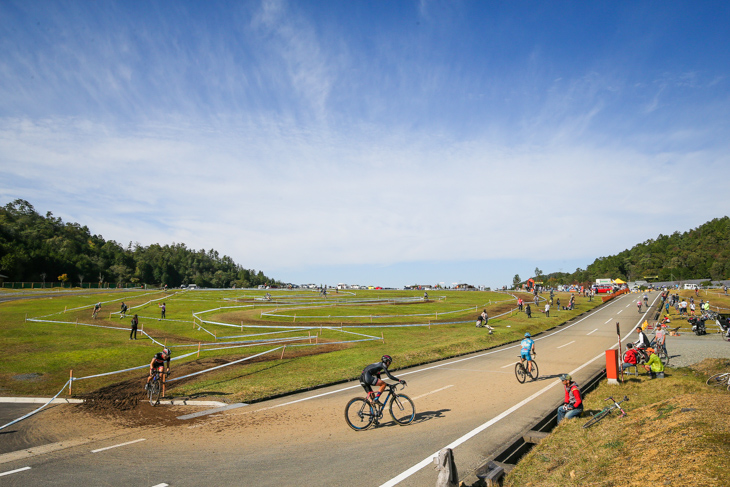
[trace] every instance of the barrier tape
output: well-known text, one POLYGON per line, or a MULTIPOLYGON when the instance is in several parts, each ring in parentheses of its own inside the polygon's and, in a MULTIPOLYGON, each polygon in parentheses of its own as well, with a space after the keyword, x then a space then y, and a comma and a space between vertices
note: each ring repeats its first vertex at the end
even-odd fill
POLYGON ((17 423, 35 414, 40 411, 44 408, 60 395, 70 383, 72 379, 69 379, 58 393, 52 398, 47 402, 38 408, 31 412, 25 415, 2 426, 0 426, 0 430, 17 423))

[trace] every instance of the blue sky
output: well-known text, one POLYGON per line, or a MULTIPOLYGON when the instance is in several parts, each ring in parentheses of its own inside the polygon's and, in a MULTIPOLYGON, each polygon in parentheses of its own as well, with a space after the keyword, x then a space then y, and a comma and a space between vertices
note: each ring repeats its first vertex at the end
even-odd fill
POLYGON ((193 248, 215 249, 245 266, 287 282, 396 286, 464 282, 495 287, 535 272, 570 271, 659 235, 688 230, 728 213, 730 80, 730 5, 726 2, 553 2, 426 1, 56 2, 12 2, 0 2, 0 205, 23 197, 39 211, 89 226, 92 232, 122 243, 184 243, 193 248))

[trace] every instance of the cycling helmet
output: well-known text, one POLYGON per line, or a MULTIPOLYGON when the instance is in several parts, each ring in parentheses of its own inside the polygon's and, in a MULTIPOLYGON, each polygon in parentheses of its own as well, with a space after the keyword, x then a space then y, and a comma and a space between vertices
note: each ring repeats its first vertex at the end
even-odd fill
POLYGON ((171 356, 171 352, 169 348, 165 347, 162 351, 162 354, 168 357, 171 356))
POLYGON ((383 355, 381 358, 381 362, 385 363, 386 365, 387 366, 391 364, 392 362, 392 357, 388 355, 383 355))
POLYGON ((531 334, 528 332, 526 332, 524 336, 527 338, 531 337, 531 334))
POLYGON ((571 375, 569 374, 560 374, 559 378, 560 378, 561 381, 566 381, 566 380, 570 382, 572 379, 571 375))

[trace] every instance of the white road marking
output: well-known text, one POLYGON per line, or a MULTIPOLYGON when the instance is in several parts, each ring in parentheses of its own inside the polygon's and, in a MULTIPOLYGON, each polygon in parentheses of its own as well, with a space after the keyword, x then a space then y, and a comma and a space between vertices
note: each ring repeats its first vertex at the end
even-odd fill
POLYGON ((31 467, 25 467, 21 468, 13 470, 0 473, 0 477, 4 476, 9 475, 23 471, 31 469, 31 467))
POLYGON ((576 342, 574 341, 576 340, 572 341, 561 346, 557 347, 559 349, 569 345, 576 342))
POLYGON ((620 310, 616 313, 619 314, 624 310, 620 310))
POLYGON ((512 367, 514 366, 516 362, 512 362, 512 363, 505 365, 500 368, 504 369, 502 368, 512 367))
POLYGON ((442 388, 423 394, 413 398, 413 400, 416 400, 424 397, 444 390, 449 388, 453 386, 454 385, 448 385, 442 388))
POLYGON ((608 320, 603 324, 607 324, 610 323, 613 319, 612 318, 608 320))
MULTIPOLYGON (((444 448, 449 448, 453 449, 475 436, 502 419, 561 383, 556 381, 530 396, 519 403, 506 410, 502 413, 459 438, 444 448)), ((404 480, 428 465, 433 464, 433 459, 438 456, 438 450, 436 452, 399 475, 381 485, 380 487, 392 487, 404 480)), ((605 358, 605 352, 591 359, 569 373, 573 375, 593 362, 599 359, 605 358)), ((616 348, 616 344, 611 348, 616 348)))
POLYGON ((115 448, 132 444, 143 441, 147 440, 143 438, 139 439, 107 447, 94 450, 91 451, 91 453, 95 453, 115 448))
POLYGON ((590 335, 596 331, 598 331, 598 329, 594 329, 593 331, 589 332, 586 336, 590 335))
POLYGON ((158 484, 152 487, 169 487, 168 484, 164 483, 159 483, 161 484, 158 484))

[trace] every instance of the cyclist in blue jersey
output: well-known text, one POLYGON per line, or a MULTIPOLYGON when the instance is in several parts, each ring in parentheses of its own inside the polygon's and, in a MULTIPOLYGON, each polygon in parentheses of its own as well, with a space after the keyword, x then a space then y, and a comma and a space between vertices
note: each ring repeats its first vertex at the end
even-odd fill
POLYGON ((528 373, 531 373, 532 369, 532 358, 531 354, 536 354, 534 340, 532 340, 529 332, 524 334, 524 338, 521 342, 521 360, 526 360, 528 373))

